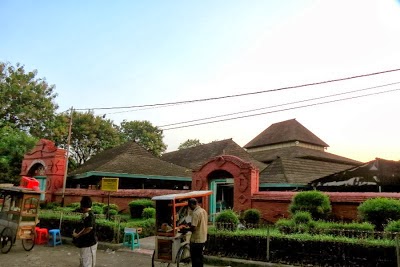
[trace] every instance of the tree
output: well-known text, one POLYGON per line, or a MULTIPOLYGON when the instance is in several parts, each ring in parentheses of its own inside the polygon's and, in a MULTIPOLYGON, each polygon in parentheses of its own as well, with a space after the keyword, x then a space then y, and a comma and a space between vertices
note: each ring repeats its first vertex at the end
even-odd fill
POLYGON ((199 139, 187 139, 187 140, 179 145, 178 150, 194 147, 199 146, 197 145, 201 145, 204 143, 201 143, 199 139))
POLYGON ((0 127, 0 182, 14 183, 18 183, 20 178, 21 166, 24 154, 35 146, 37 139, 18 129, 16 129, 10 126, 0 127))
POLYGON ((167 149, 167 145, 163 141, 163 131, 157 127, 152 125, 149 121, 128 121, 124 120, 120 125, 120 131, 121 137, 124 142, 129 141, 134 141, 150 152, 154 155, 159 156, 167 149))
POLYGON ((7 63, 0 62, 0 127, 10 124, 13 128, 18 129, 37 137, 46 138, 52 130, 52 125, 54 122, 55 112, 58 107, 53 100, 58 96, 54 92, 55 85, 49 85, 44 78, 37 78, 37 70, 26 72, 23 65, 18 64, 14 67, 7 63))
MULTIPOLYGON (((101 116, 96 116, 91 112, 80 113, 82 112, 73 111, 72 118, 72 130, 70 146, 70 157, 74 163, 78 167, 84 163, 97 153, 120 144, 120 136, 116 125, 110 120, 103 119, 101 116)), ((64 134, 62 138, 58 139, 59 146, 65 148, 67 141, 68 134, 64 134)), ((64 129, 68 129, 69 118, 70 114, 64 114, 62 115, 65 126, 64 129)))

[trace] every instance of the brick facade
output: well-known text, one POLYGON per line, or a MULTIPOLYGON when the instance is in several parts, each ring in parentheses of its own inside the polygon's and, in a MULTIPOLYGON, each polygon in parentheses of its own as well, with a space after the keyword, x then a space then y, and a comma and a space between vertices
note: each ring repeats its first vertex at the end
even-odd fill
POLYGON ((53 197, 53 193, 57 191, 58 189, 63 188, 64 174, 65 173, 66 153, 64 149, 57 148, 53 142, 45 139, 39 140, 34 149, 25 154, 22 162, 22 166, 20 175, 32 177, 37 176, 46 176, 46 201, 54 201, 53 197))

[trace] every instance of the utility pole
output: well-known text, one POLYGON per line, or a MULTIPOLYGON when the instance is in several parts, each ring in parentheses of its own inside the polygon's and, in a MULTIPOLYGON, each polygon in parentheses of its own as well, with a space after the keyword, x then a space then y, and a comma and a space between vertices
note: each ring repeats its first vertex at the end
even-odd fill
POLYGON ((63 179, 62 198, 61 202, 61 206, 64 207, 65 194, 66 182, 68 170, 69 152, 70 143, 71 137, 72 127, 73 111, 73 107, 71 107, 70 114, 69 124, 67 142, 66 151, 65 170, 63 179))

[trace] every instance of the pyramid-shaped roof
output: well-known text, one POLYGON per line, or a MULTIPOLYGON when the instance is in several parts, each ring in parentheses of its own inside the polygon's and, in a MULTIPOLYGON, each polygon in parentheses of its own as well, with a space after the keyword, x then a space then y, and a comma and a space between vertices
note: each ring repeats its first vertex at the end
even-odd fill
POLYGON ((76 175, 95 171, 102 172, 134 174, 149 175, 171 176, 182 177, 191 177, 191 171, 186 168, 179 166, 156 157, 133 141, 128 142, 116 147, 108 149, 97 154, 77 169, 68 175, 76 175))
POLYGON ((212 158, 222 155, 231 155, 236 156, 240 158, 244 161, 250 162, 259 168, 260 171, 264 169, 266 165, 254 159, 246 150, 241 147, 231 139, 226 139, 224 140, 211 142, 211 143, 200 145, 193 147, 179 150, 163 154, 161 158, 166 161, 194 170, 200 167, 212 158))
POLYGON ((247 149, 266 146, 275 144, 291 142, 292 141, 298 141, 323 147, 329 147, 329 145, 327 144, 306 128, 295 119, 291 119, 283 122, 275 123, 270 126, 249 142, 243 147, 247 149))

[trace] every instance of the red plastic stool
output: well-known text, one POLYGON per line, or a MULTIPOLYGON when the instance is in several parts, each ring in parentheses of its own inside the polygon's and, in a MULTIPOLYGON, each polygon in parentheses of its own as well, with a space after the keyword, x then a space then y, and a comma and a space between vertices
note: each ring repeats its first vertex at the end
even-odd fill
POLYGON ((48 229, 44 228, 35 227, 36 235, 35 244, 47 244, 49 239, 49 236, 48 229))

